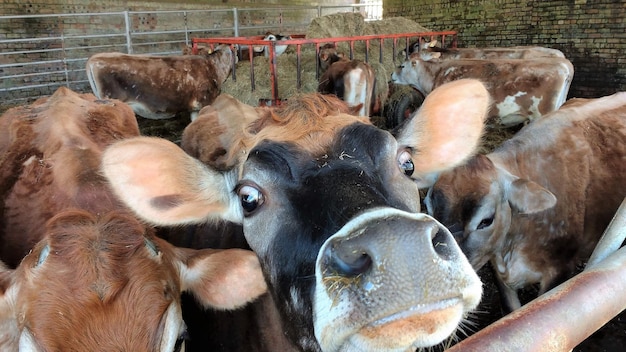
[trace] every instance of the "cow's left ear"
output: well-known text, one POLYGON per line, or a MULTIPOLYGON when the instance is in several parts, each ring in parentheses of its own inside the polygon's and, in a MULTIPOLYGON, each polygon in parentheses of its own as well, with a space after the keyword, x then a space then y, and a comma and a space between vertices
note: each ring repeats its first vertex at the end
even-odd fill
POLYGON ((531 214, 546 210, 555 206, 557 200, 555 195, 547 189, 537 183, 527 179, 520 178, 512 174, 505 170, 498 168, 498 176, 502 185, 506 197, 511 207, 521 214, 531 214))
POLYGON ((412 154, 412 161, 414 165, 414 172, 411 177, 417 181, 419 187, 426 187, 435 179, 437 174, 460 164, 473 155, 479 144, 483 133, 484 123, 490 104, 490 96, 484 85, 478 80, 462 79, 442 85, 429 94, 416 114, 409 119, 399 133, 397 140, 400 147, 408 147, 412 154))
POLYGON ((198 250, 177 248, 179 255, 182 259, 180 264, 181 290, 192 293, 203 306, 226 310, 238 308, 254 300, 267 291, 267 287, 263 276, 258 258, 252 251, 241 249, 228 249, 222 250, 208 249, 198 250))
POLYGON ((531 214, 546 210, 555 206, 557 200, 554 194, 545 188, 532 181, 524 179, 518 179, 509 184, 506 191, 510 205, 519 212, 523 214, 531 214))

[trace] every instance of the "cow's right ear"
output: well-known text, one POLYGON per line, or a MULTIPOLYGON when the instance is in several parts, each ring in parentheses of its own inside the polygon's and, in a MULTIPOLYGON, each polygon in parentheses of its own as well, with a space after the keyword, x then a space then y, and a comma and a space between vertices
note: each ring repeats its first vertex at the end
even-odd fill
POLYGON ((484 128, 484 124, 491 101, 490 95, 484 85, 478 80, 463 79, 444 84, 434 90, 429 94, 416 114, 407 121, 401 131, 399 131, 397 140, 400 147, 405 147, 411 151, 414 170, 412 177, 417 182, 419 187, 428 187, 440 172, 447 170, 462 163, 468 158, 474 154, 480 143, 484 128))
POLYGON ((196 299, 206 307, 229 310, 238 308, 254 300, 267 291, 266 283, 263 276, 258 258, 253 251, 241 249, 224 249, 220 250, 210 249, 197 250, 182 248, 177 248, 178 256, 181 260, 179 264, 181 281, 181 291, 186 291, 192 293, 196 299))
POLYGON ((203 108, 196 119, 185 128, 182 138, 181 147, 187 153, 213 168, 219 170, 229 170, 242 162, 246 154, 240 153, 241 148, 246 150, 245 137, 248 133, 247 129, 261 117, 255 108, 242 102, 227 94, 220 94, 211 105, 203 108))
POLYGON ((102 170, 115 194, 139 217, 155 225, 170 225, 198 223, 216 219, 224 219, 237 223, 241 223, 243 216, 239 207, 230 205, 236 204, 238 200, 232 191, 236 177, 236 172, 223 173, 210 169, 197 160, 187 154, 175 144, 165 139, 150 137, 136 137, 123 140, 108 147, 102 155, 102 170))

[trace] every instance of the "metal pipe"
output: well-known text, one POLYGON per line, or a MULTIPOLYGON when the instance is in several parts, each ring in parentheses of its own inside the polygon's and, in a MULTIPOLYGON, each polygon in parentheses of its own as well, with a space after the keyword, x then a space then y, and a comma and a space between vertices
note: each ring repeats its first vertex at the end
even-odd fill
POLYGON ((494 351, 501 352, 513 351, 517 352, 528 351, 537 352, 570 351, 581 342, 626 308, 626 248, 622 248, 595 265, 591 265, 585 270, 571 279, 527 304, 449 349, 450 352, 494 351))
POLYGON ((587 266, 596 264, 618 249, 623 243, 626 236, 626 199, 625 197, 620 206, 600 239, 588 261, 587 266))

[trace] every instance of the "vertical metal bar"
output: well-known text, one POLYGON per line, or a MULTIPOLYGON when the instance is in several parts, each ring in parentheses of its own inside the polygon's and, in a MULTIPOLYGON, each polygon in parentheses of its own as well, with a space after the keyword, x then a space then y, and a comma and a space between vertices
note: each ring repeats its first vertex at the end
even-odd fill
POLYGON ((316 64, 316 80, 319 80, 320 76, 320 66, 319 57, 320 47, 319 43, 315 43, 316 53, 316 60, 315 58, 316 64))
POLYGON ((185 32, 185 44, 188 45, 189 41, 189 31, 187 15, 187 11, 183 11, 184 24, 185 32))
POLYGON ((296 47, 296 58, 297 78, 297 90, 300 91, 301 87, 301 44, 297 44, 296 47))
POLYGON ((234 32, 234 36, 237 37, 239 36, 239 26, 238 11, 236 7, 234 8, 233 9, 233 14, 234 32))
POLYGON ((253 47, 252 45, 248 45, 249 54, 250 62, 250 75, 251 87, 251 91, 254 92, 256 88, 255 81, 254 71, 253 58, 253 47))
POLYGON ((231 61, 232 65, 232 79, 235 83, 236 81, 236 64, 238 60, 237 52, 236 51, 233 46, 234 45, 229 45, 229 47, 232 53, 232 57, 231 61))
POLYGON ((351 40, 349 41, 350 45, 349 56, 351 60, 354 59, 354 40, 351 40))
POLYGON ((65 76, 66 84, 67 87, 69 87, 69 74, 67 64, 67 54, 65 48, 65 46, 64 26, 62 24, 61 29, 61 41, 62 57, 65 76))
POLYGON ((393 39, 392 46, 392 55, 393 53, 392 60, 395 65, 396 60, 396 56, 397 42, 397 38, 394 37, 393 39))
POLYGON ((130 20, 129 11, 124 11, 125 24, 127 45, 127 52, 128 54, 132 54, 133 52, 131 36, 131 27, 130 20))
POLYGON ((384 42, 383 38, 380 38, 379 41, 379 63, 383 64, 383 48, 384 42))
POLYGON ((272 103, 277 102, 278 98, 278 91, 277 68, 276 55, 275 53, 276 41, 270 41, 268 47, 269 51, 270 69, 270 80, 272 99, 272 103))

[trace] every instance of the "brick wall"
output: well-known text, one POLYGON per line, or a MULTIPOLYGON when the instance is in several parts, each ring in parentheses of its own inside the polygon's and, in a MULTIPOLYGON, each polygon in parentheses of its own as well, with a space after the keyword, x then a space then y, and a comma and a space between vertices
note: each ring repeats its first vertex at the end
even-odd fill
POLYGON ((423 26, 437 30, 457 30, 459 34, 459 46, 466 47, 528 45, 538 45, 560 49, 575 66, 574 80, 570 90, 570 97, 597 97, 611 94, 617 91, 626 91, 626 0, 560 0, 556 1, 500 0, 471 0, 467 1, 451 0, 384 0, 384 17, 403 16, 419 22, 423 26))

